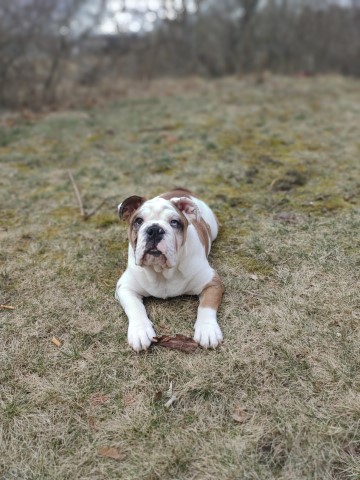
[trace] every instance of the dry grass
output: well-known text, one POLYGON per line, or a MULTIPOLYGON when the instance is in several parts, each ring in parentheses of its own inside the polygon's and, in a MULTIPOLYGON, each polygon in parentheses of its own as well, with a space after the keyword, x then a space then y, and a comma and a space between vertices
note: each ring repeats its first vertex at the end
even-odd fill
MULTIPOLYGON (((5 479, 283 479, 354 480, 360 478, 359 285, 359 123, 359 83, 341 78, 294 79, 270 77, 260 84, 251 79, 198 83, 195 89, 176 88, 161 96, 159 86, 140 98, 123 99, 96 110, 56 113, 33 123, 20 122, 0 131, 1 157, 1 294, 0 303, 15 306, 16 310, 1 310, 0 476, 5 479), (198 351, 194 356, 159 348, 141 356, 131 352, 126 343, 126 318, 113 296, 116 281, 126 264, 126 229, 118 223, 114 200, 109 200, 97 214, 83 222, 66 171, 70 167, 81 190, 86 210, 93 208, 108 196, 117 196, 119 201, 131 194, 156 194, 178 184, 191 188, 211 204, 223 224, 211 257, 227 288, 219 317, 226 342, 216 351, 198 351), (120 459, 116 460, 99 455, 99 448, 116 446, 120 459), (170 382, 178 399, 169 409, 164 406, 170 382), (53 335, 63 342, 60 348, 51 342, 53 335)), ((198 303, 193 297, 165 301, 149 300, 146 305, 159 333, 191 333, 198 303)))

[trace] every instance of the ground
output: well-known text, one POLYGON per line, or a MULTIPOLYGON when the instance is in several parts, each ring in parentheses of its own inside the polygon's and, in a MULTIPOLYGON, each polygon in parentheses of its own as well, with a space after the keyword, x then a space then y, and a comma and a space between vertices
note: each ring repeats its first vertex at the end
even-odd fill
MULTIPOLYGON (((290 78, 268 77, 243 79, 162 81, 132 90, 108 104, 81 111, 63 111, 35 117, 26 114, 5 122, 0 131, 1 185, 0 303, 16 309, 0 309, 1 352, 0 389, 0 477, 6 479, 147 479, 216 479, 351 480, 360 479, 359 232, 360 83, 339 77, 290 78), (131 351, 126 342, 126 317, 114 298, 115 284, 127 262, 126 226, 117 219, 116 205, 132 193, 151 197, 174 186, 188 187, 209 203, 219 217, 222 229, 209 258, 227 288, 218 318, 226 340, 215 352, 199 349, 193 354, 157 348, 141 355, 131 351), (82 219, 67 171, 73 174, 87 213, 107 200, 88 220, 82 219), (166 407, 170 385, 177 401, 166 407)), ((185 297, 163 301, 152 299, 145 302, 158 334, 177 333, 192 335, 198 299, 185 297)))

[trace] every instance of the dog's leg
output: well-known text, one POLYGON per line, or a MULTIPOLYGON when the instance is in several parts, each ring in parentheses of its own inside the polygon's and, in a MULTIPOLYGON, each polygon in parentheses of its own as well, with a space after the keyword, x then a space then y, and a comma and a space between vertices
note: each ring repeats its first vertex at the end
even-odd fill
POLYGON ((153 339, 156 335, 151 322, 148 317, 143 303, 142 296, 135 292, 125 287, 120 286, 117 290, 117 297, 121 304, 129 320, 128 333, 128 344, 136 351, 146 350, 150 345, 153 339))
POLYGON ((223 339, 222 333, 218 324, 216 315, 224 292, 224 287, 217 273, 215 272, 213 279, 210 283, 206 285, 200 295, 200 302, 198 310, 197 319, 193 329, 195 329, 194 340, 198 342, 203 348, 216 348, 223 339))

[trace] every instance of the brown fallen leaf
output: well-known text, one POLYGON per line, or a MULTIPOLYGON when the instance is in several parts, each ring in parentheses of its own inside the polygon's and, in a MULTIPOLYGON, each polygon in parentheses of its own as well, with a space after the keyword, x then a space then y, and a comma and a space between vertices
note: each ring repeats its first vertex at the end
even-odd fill
POLYGON ((127 458, 127 454, 123 452, 122 452, 116 447, 103 446, 98 449, 98 453, 101 457, 115 459, 113 460, 121 461, 125 460, 127 458))
POLYGON ((163 394, 164 393, 160 390, 156 392, 155 397, 155 401, 160 401, 162 398, 163 394))
POLYGON ((54 336, 53 336, 51 340, 52 343, 58 347, 60 347, 62 345, 61 341, 54 336))
POLYGON ((240 406, 236 406, 232 412, 231 411, 231 415, 232 419, 239 423, 243 423, 246 421, 247 417, 245 409, 244 409, 240 406))
POLYGON ((168 135, 170 136, 166 136, 165 139, 168 144, 173 144, 178 142, 178 137, 176 136, 168 135))
POLYGON ((104 395, 100 393, 95 393, 91 398, 91 404, 94 406, 104 405, 104 404, 108 403, 110 399, 109 395, 104 395))
POLYGON ((90 428, 94 431, 99 431, 99 427, 97 423, 96 418, 93 416, 88 416, 88 423, 90 428))
POLYGON ((154 337, 154 345, 163 347, 182 351, 186 353, 193 353, 198 348, 198 344, 193 339, 182 334, 176 334, 175 336, 165 335, 158 337, 154 337))

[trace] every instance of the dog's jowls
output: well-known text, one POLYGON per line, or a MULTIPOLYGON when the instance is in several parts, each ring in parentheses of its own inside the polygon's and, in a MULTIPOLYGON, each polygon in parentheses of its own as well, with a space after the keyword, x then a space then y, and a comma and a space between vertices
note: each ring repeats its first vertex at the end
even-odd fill
POLYGON ((127 314, 129 322, 128 331, 128 342, 135 351, 147 350, 156 334, 143 304, 143 297, 151 296, 165 298, 183 295, 199 295, 200 299, 195 325, 194 339, 205 348, 215 348, 223 339, 217 320, 217 310, 221 302, 224 289, 218 275, 210 266, 207 258, 210 251, 212 241, 216 238, 218 231, 217 219, 211 209, 202 201, 193 196, 188 190, 178 189, 149 200, 139 196, 130 196, 119 207, 119 216, 128 223, 129 246, 128 251, 128 265, 126 270, 117 282, 116 296, 127 314))

